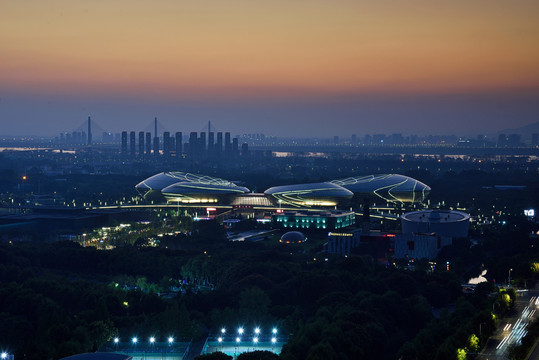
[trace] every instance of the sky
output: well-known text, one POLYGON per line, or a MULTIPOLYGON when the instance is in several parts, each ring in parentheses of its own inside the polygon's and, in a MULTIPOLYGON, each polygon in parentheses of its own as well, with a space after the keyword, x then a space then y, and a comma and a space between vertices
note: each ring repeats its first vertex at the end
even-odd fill
POLYGON ((79 129, 89 116, 106 131, 145 130, 156 116, 168 131, 202 131, 209 120, 217 131, 230 131, 235 134, 252 133, 281 136, 325 136, 375 133, 460 134, 488 133, 507 128, 514 128, 539 121, 539 0, 469 0, 445 1, 420 0, 104 0, 1 0, 0 5, 0 135, 54 135, 79 129))

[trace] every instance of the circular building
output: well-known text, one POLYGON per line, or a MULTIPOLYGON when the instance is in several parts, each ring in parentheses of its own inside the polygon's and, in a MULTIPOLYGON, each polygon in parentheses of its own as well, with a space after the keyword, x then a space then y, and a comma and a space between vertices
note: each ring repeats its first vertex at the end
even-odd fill
POLYGON ((430 192, 431 188, 425 184, 415 179, 399 174, 379 174, 377 175, 372 175, 356 177, 352 177, 331 181, 331 183, 338 185, 351 191, 356 195, 367 198, 382 199, 389 202, 411 203, 424 201, 430 192))
POLYGON ((338 185, 328 182, 322 183, 314 183, 290 185, 272 187, 266 190, 264 194, 272 199, 275 204, 279 203, 285 205, 297 207, 324 206, 333 206, 350 200, 353 196, 352 192, 338 185))
POLYGON ((455 238, 468 236, 468 232, 470 215, 466 213, 458 211, 442 210, 426 210, 422 211, 417 211, 406 213, 401 216, 402 234, 425 233, 435 233, 442 236, 455 238))
POLYGON ((289 244, 290 243, 300 243, 304 242, 308 239, 307 238, 302 232, 296 231, 289 231, 282 235, 280 242, 289 244))

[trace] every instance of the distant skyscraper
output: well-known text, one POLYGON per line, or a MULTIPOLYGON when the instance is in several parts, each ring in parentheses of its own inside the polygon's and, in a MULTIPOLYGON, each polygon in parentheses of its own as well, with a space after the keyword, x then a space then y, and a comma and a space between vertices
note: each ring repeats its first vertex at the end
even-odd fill
POLYGON ((197 132, 191 132, 189 138, 189 154, 191 157, 197 155, 198 151, 198 143, 197 132))
POLYGON ((87 145, 91 145, 92 144, 92 140, 91 123, 91 118, 92 117, 88 116, 88 130, 87 145))
POLYGON ((150 155, 151 154, 152 144, 151 132, 146 132, 145 136, 146 138, 145 144, 146 150, 146 155, 150 155))
POLYGON ((232 146, 231 141, 230 132, 226 132, 225 135, 225 153, 230 154, 232 151, 232 146))
POLYGON ((157 156, 159 155, 160 144, 159 143, 159 137, 157 136, 154 137, 154 142, 153 147, 154 155, 157 156))
POLYGON ((175 136, 176 140, 175 143, 176 149, 176 153, 178 157, 181 156, 183 148, 183 141, 182 136, 183 138, 182 132, 176 132, 175 136))
POLYGON ((155 117, 154 120, 154 138, 157 137, 158 137, 158 132, 157 117, 155 117))
POLYGON ((199 151, 200 153, 204 153, 206 150, 206 134, 205 132, 201 132, 200 134, 199 143, 199 151))
POLYGON ((145 149, 144 144, 145 133, 142 131, 140 131, 139 134, 138 144, 139 152, 139 156, 143 156, 144 154, 145 149))
POLYGON ((234 139, 233 137, 232 148, 232 152, 233 156, 237 156, 239 152, 239 142, 237 137, 235 137, 234 139))
POLYGON ((219 154, 220 153, 223 151, 223 134, 222 132, 218 132, 217 135, 217 141, 215 147, 215 153, 219 154))
POLYGON ((539 134, 537 133, 532 133, 532 140, 531 142, 532 146, 536 147, 539 146, 539 134))
POLYGON ((121 154, 125 156, 126 154, 127 156, 127 140, 128 142, 127 135, 127 131, 122 131, 121 136, 121 154))
POLYGON ((214 152, 214 132, 209 132, 208 135, 208 153, 213 154, 214 152))
POLYGON ((241 149, 242 147, 241 154, 243 157, 247 157, 249 154, 248 145, 247 143, 243 143, 241 149))
POLYGON ((170 138, 169 136, 169 146, 168 144, 169 152, 169 157, 173 152, 175 155, 175 139, 172 135, 170 138))
POLYGON ((171 151, 170 146, 170 131, 169 133, 168 131, 163 133, 163 151, 165 156, 169 156, 171 151))
POLYGON ((130 156, 135 157, 136 155, 136 133, 135 131, 131 131, 130 134, 130 156))

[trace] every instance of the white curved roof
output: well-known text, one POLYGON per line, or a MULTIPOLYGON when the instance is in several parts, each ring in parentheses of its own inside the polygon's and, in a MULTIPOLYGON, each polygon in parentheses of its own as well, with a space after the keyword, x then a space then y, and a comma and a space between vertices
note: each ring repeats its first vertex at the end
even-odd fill
POLYGON ((423 201, 432 188, 417 180, 407 176, 398 174, 380 174, 378 175, 372 175, 346 178, 331 181, 331 183, 341 186, 357 194, 377 196, 387 201, 394 202, 416 202, 423 201))
POLYGON ((201 175, 177 171, 179 172, 163 172, 152 176, 144 180, 135 186, 138 190, 162 190, 171 185, 178 183, 193 183, 210 185, 229 186, 237 186, 233 183, 223 179, 205 175, 201 175))

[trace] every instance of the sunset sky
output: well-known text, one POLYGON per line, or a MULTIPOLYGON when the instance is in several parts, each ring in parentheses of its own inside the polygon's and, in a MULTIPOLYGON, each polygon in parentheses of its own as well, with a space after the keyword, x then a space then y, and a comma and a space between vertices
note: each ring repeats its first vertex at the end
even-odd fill
POLYGON ((0 5, 0 134, 37 134, 52 135, 77 128, 89 115, 108 131, 143 130, 156 116, 169 131, 201 131, 207 121, 212 120, 218 130, 237 134, 259 132, 274 135, 324 136, 375 133, 486 133, 539 121, 539 0, 472 0, 442 1, 422 0, 286 0, 259 1, 247 0, 98 0, 90 1, 58 0, 1 0, 0 5))

